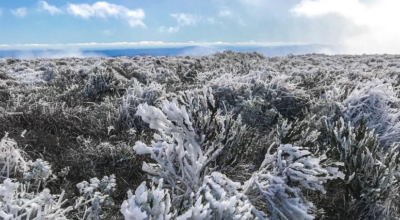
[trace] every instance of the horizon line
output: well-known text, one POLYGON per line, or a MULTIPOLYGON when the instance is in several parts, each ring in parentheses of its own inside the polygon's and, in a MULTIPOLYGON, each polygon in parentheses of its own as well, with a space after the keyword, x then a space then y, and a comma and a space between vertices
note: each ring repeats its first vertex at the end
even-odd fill
POLYGON ((55 44, 0 44, 0 50, 11 49, 11 50, 18 49, 22 50, 37 49, 70 49, 74 50, 85 49, 103 49, 107 48, 112 49, 121 48, 147 48, 174 47, 197 46, 207 46, 211 47, 216 46, 296 46, 315 45, 334 46, 320 43, 300 42, 257 42, 253 41, 237 42, 224 42, 220 41, 212 42, 196 42, 192 41, 184 42, 174 42, 152 41, 140 41, 138 42, 121 42, 101 43, 97 42, 83 43, 77 43, 55 44))

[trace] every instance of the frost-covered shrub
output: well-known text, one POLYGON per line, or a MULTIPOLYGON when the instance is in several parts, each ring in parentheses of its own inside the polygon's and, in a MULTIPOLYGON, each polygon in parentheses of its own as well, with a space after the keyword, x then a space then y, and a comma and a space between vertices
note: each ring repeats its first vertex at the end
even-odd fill
MULTIPOLYGON (((323 184, 339 175, 338 170, 334 168, 325 168, 322 164, 320 158, 305 148, 294 146, 290 144, 281 144, 272 152, 272 144, 260 168, 243 186, 239 183, 235 183, 224 175, 214 171, 219 168, 215 166, 216 160, 220 154, 224 154, 226 149, 235 149, 244 127, 240 123, 233 120, 229 114, 222 116, 220 111, 215 107, 217 103, 213 98, 212 91, 204 88, 203 94, 198 91, 184 93, 172 102, 164 101, 162 110, 144 104, 139 106, 137 114, 141 116, 143 121, 149 123, 150 128, 158 130, 150 147, 141 142, 137 142, 134 148, 137 154, 149 154, 156 163, 150 164, 144 162, 142 169, 148 173, 152 181, 158 183, 162 178, 166 187, 171 189, 173 206, 178 208, 178 213, 184 213, 177 218, 180 219, 251 219, 256 217, 260 219, 276 218, 289 219, 314 219, 309 210, 314 205, 303 195, 303 190, 310 190, 325 193, 323 184), (255 208, 254 203, 261 207, 267 207, 261 209, 255 208)), ((302 129, 304 123, 283 126, 279 140, 289 139, 300 144, 308 144, 318 138, 318 131, 305 129, 298 134, 292 131, 302 129), (303 139, 297 136, 306 134, 311 136, 303 139)), ((138 194, 135 201, 131 200, 131 211, 136 210, 144 211, 143 205, 137 205, 138 194)), ((123 204, 123 210, 127 209, 127 203, 123 204)), ((231 158, 236 156, 227 153, 231 158)))
POLYGON ((327 153, 328 158, 344 173, 345 189, 345 200, 347 204, 347 211, 360 218, 368 219, 373 218, 386 219, 397 218, 399 213, 398 209, 399 191, 398 182, 400 177, 399 174, 400 169, 399 164, 400 158, 398 145, 392 145, 384 149, 380 146, 377 137, 373 131, 369 130, 366 123, 362 120, 358 121, 359 125, 355 127, 349 122, 346 123, 342 118, 336 125, 329 125, 330 141, 332 147, 327 153))
POLYGON ((43 159, 38 159, 34 162, 30 161, 28 163, 29 170, 28 171, 24 173, 24 179, 28 181, 33 180, 35 180, 46 181, 50 176, 52 174, 51 167, 48 162, 41 160, 43 159))
POLYGON ((150 147, 140 141, 136 143, 134 149, 137 154, 149 154, 156 163, 154 164, 143 163, 143 170, 150 174, 155 182, 160 178, 164 179, 166 186, 175 189, 177 194, 174 198, 174 203, 188 197, 192 192, 196 192, 202 183, 202 179, 212 171, 215 159, 223 153, 231 158, 236 156, 229 153, 239 146, 235 146, 239 139, 244 127, 232 119, 230 115, 222 116, 220 111, 217 107, 217 103, 213 98, 211 90, 205 88, 203 91, 196 91, 183 94, 179 99, 175 99, 171 102, 164 100, 162 110, 143 104, 138 107, 137 114, 142 117, 143 122, 149 123, 150 128, 158 130, 154 137, 155 140, 150 147), (179 105, 178 100, 185 105, 179 105))
POLYGON ((90 71, 89 78, 81 92, 83 96, 89 97, 92 98, 96 98, 101 95, 107 92, 115 92, 115 91, 118 87, 118 85, 119 81, 115 78, 114 73, 112 71, 102 67, 95 67, 90 71))
POLYGON ((8 138, 8 134, 6 133, 5 137, 2 138, 0 142, 0 167, 1 165, 0 174, 0 180, 2 180, 11 176, 16 175, 19 173, 22 173, 27 170, 27 166, 25 161, 21 154, 23 153, 18 149, 17 144, 13 139, 8 138))
POLYGON ((122 98, 121 103, 119 107, 119 115, 117 121, 117 128, 132 129, 130 128, 142 129, 143 125, 142 121, 139 117, 135 115, 138 107, 140 103, 146 103, 151 105, 155 104, 160 97, 165 94, 165 90, 163 86, 157 83, 152 82, 148 86, 144 86, 136 80, 132 80, 132 85, 127 89, 125 94, 122 98))
POLYGON ((277 149, 273 149, 273 145, 271 145, 258 172, 255 172, 251 178, 246 184, 245 194, 249 196, 252 202, 258 202, 259 206, 268 208, 256 211, 258 216, 269 216, 273 219, 312 219, 315 217, 309 213, 309 209, 314 205, 310 202, 303 193, 303 189, 318 191, 321 193, 326 193, 323 184, 329 180, 335 178, 338 170, 331 169, 331 173, 321 165, 321 159, 313 156, 311 152, 301 147, 294 146, 290 144, 277 146, 277 149), (276 152, 271 152, 273 150, 276 152))
POLYGON ((379 141, 381 142, 382 146, 386 147, 394 143, 398 143, 400 140, 400 111, 399 109, 400 101, 398 97, 398 91, 390 84, 376 79, 372 81, 358 85, 350 94, 344 102, 344 108, 343 110, 346 118, 354 122, 364 119, 369 129, 374 129, 378 136, 379 141))
POLYGON ((0 179, 0 217, 5 220, 34 219, 67 219, 66 215, 72 210, 72 207, 65 207, 64 193, 52 195, 49 189, 43 188, 46 182, 49 178, 52 172, 47 162, 39 159, 35 162, 31 162, 26 163, 24 158, 21 155, 22 152, 17 148, 17 144, 14 140, 10 139, 6 135, 0 142, 1 151, 2 173, 2 179, 0 179), (22 173, 24 178, 23 182, 18 182, 9 178, 17 178, 19 173, 22 173), (3 176, 4 172, 7 176, 3 176))
MULTIPOLYGON (((314 103, 310 109, 313 114, 320 116, 331 122, 335 121, 339 118, 343 116, 343 102, 347 97, 350 89, 352 91, 352 86, 347 85, 339 86, 334 84, 325 87, 321 95, 313 100, 314 103)), ((320 127, 323 128, 324 126, 320 127)))
POLYGON ((63 200, 64 192, 59 195, 51 195, 49 189, 45 189, 41 192, 33 191, 25 191, 25 186, 13 181, 7 178, 0 186, 0 217, 5 220, 34 219, 61 219, 59 220, 68 219, 66 216, 72 209, 72 207, 68 207, 64 208, 66 200, 63 200))
MULTIPOLYGON (((0 218, 6 220, 19 220, 23 219, 30 220, 46 219, 51 220, 56 220, 69 219, 72 214, 79 216, 82 219, 87 219, 100 220, 102 208, 114 204, 111 195, 116 187, 115 175, 105 176, 100 180, 96 178, 92 178, 89 183, 84 181, 76 185, 81 195, 75 202, 75 207, 70 206, 66 206, 67 200, 64 199, 65 193, 63 190, 60 194, 51 194, 50 190, 46 188, 47 183, 56 179, 57 177, 53 175, 50 164, 42 159, 38 159, 34 162, 30 161, 26 163, 17 147, 17 143, 6 136, 0 142, 5 156, 9 158, 5 160, 12 163, 4 164, 11 169, 18 168, 18 166, 23 166, 18 171, 22 174, 23 178, 18 178, 17 173, 13 172, 7 172, 13 176, 0 178, 0 218), (9 178, 20 179, 19 182, 9 178)), ((62 169, 60 173, 61 177, 65 179, 65 174, 69 169, 62 169)))
POLYGON ((322 145, 319 141, 322 132, 324 132, 323 128, 325 127, 325 121, 320 119, 315 115, 309 114, 301 118, 298 118, 292 122, 287 119, 280 118, 276 127, 275 134, 275 144, 291 144, 296 146, 300 146, 314 153, 318 151, 323 150, 321 145, 322 145))
POLYGON ((31 160, 27 162, 27 167, 28 167, 27 171, 23 173, 23 180, 22 182, 26 185, 26 189, 24 190, 31 191, 37 191, 43 188, 46 188, 48 183, 53 181, 57 179, 57 177, 52 174, 52 170, 50 164, 46 161, 41 160, 43 159, 37 159, 35 160, 37 161, 33 162, 31 160))
POLYGON ((126 90, 125 94, 122 98, 121 103, 119 107, 119 113, 117 121, 117 127, 121 129, 140 128, 142 124, 142 123, 139 117, 135 116, 136 110, 137 110, 137 106, 141 103, 141 99, 143 92, 143 88, 141 84, 137 81, 135 79, 132 86, 126 90))
POLYGON ((181 80, 183 83, 186 82, 194 82, 196 79, 198 73, 197 72, 195 69, 196 68, 192 68, 182 74, 181 76, 180 74, 181 80))
POLYGON ((161 178, 156 189, 153 184, 151 188, 147 188, 145 181, 137 188, 134 195, 128 190, 128 200, 124 201, 121 207, 121 212, 126 220, 162 219, 198 220, 213 219, 223 220, 224 219, 255 219, 252 211, 254 207, 243 193, 239 192, 241 184, 233 182, 221 173, 213 172, 210 176, 206 176, 203 183, 198 192, 192 194, 188 200, 173 208, 170 197, 171 191, 166 189, 162 189, 163 185, 163 181, 161 178))
POLYGON ((86 181, 81 182, 77 184, 77 187, 81 196, 77 199, 75 204, 74 209, 78 210, 78 214, 81 219, 98 220, 102 219, 102 207, 110 205, 113 203, 111 196, 115 189, 116 185, 115 175, 109 176, 111 177, 105 176, 100 180, 96 178, 90 179, 90 183, 86 181))
POLYGON ((255 219, 255 215, 252 213, 255 209, 250 201, 242 191, 242 186, 239 182, 234 182, 219 172, 214 172, 209 175, 205 176, 203 184, 200 188, 193 200, 194 205, 181 216, 190 216, 190 219, 196 219, 198 215, 196 213, 196 207, 200 206, 200 201, 202 204, 202 214, 206 216, 201 219, 227 219, 240 220, 249 219, 247 220, 255 219))
POLYGON ((58 69, 56 68, 56 64, 53 62, 44 62, 39 68, 39 70, 42 72, 38 75, 40 75, 41 79, 45 81, 49 81, 58 75, 58 69))
POLYGON ((274 73, 257 72, 247 75, 232 76, 228 73, 211 81, 213 86, 215 95, 219 100, 223 100, 230 110, 237 114, 243 115, 243 121, 253 127, 265 129, 275 123, 279 114, 291 119, 301 116, 308 107, 307 99, 309 96, 286 76, 282 75, 280 76, 274 73))
POLYGON ((128 191, 128 200, 125 200, 122 205, 120 210, 123 215, 125 220, 135 220, 160 219, 167 220, 176 218, 177 213, 172 207, 170 195, 169 191, 165 189, 162 189, 164 180, 160 179, 157 187, 151 184, 151 188, 146 188, 146 182, 142 182, 142 183, 136 190, 134 195, 131 191, 128 191))

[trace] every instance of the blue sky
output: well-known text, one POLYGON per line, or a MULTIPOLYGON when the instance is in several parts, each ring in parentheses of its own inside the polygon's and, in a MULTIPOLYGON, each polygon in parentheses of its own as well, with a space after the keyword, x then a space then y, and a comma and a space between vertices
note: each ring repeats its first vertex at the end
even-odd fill
POLYGON ((191 44, 187 42, 204 43, 223 42, 229 44, 306 44, 317 43, 324 44, 345 45, 355 52, 389 52, 400 50, 400 43, 397 43, 400 32, 396 23, 400 17, 396 11, 400 5, 399 1, 393 0, 236 0, 112 0, 105 1, 85 0, 71 0, 67 1, 57 0, 38 1, 34 0, 19 0, 7 1, 0 1, 0 47, 6 47, 11 48, 23 45, 39 44, 44 45, 73 45, 93 42, 106 44, 118 42, 153 42, 146 44, 164 45, 180 43, 191 44))

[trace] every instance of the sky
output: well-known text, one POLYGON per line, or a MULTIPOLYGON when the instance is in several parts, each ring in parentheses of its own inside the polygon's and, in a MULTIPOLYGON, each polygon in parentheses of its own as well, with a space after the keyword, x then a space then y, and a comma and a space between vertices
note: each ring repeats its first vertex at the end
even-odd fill
POLYGON ((84 0, 49 0, 45 1, 29 0, 2 0, 0 4, 0 49, 43 47, 89 47, 166 46, 206 44, 211 45, 225 44, 234 45, 270 45, 315 44, 340 45, 346 48, 346 53, 400 53, 400 27, 397 23, 400 19, 400 0, 394 0, 204 0, 110 0, 106 1, 84 0))

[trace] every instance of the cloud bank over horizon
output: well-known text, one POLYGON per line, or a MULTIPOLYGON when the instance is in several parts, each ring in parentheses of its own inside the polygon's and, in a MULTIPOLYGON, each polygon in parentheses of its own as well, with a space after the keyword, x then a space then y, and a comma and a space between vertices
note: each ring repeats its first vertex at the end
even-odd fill
POLYGON ((34 51, 28 50, 14 51, 11 53, 2 54, 0 50, 0 58, 3 57, 29 60, 34 59, 42 58, 47 59, 51 59, 70 58, 74 57, 75 58, 79 58, 100 57, 106 57, 106 55, 96 52, 86 52, 82 50, 78 49, 66 49, 62 50, 52 50, 34 51))
POLYGON ((35 49, 13 50, 0 50, 0 58, 34 59, 39 58, 53 59, 73 57, 77 58, 98 57, 137 56, 204 56, 229 50, 236 52, 247 52, 251 53, 256 52, 268 57, 285 56, 291 54, 295 55, 315 53, 322 53, 331 55, 339 53, 340 48, 334 46, 322 45, 305 45, 289 44, 285 45, 277 44, 271 44, 257 45, 252 42, 243 42, 240 44, 229 44, 222 42, 214 42, 214 44, 194 44, 186 43, 178 44, 174 43, 154 44, 148 42, 140 47, 135 46, 131 47, 127 46, 115 47, 111 50, 109 47, 97 48, 90 47, 85 49, 79 48, 71 49, 67 47, 56 49, 35 49))
POLYGON ((268 47, 279 46, 310 45, 310 44, 299 42, 257 42, 253 41, 243 42, 223 42, 219 41, 215 42, 196 42, 192 41, 186 42, 174 42, 152 41, 141 41, 139 42, 122 42, 100 43, 96 42, 86 43, 79 43, 57 44, 0 44, 0 50, 32 50, 55 49, 68 50, 72 48, 72 50, 91 49, 107 49, 130 48, 160 48, 171 47, 169 48, 178 47, 188 47, 193 46, 204 47, 227 46, 235 46, 239 47, 243 46, 250 47, 268 47))

